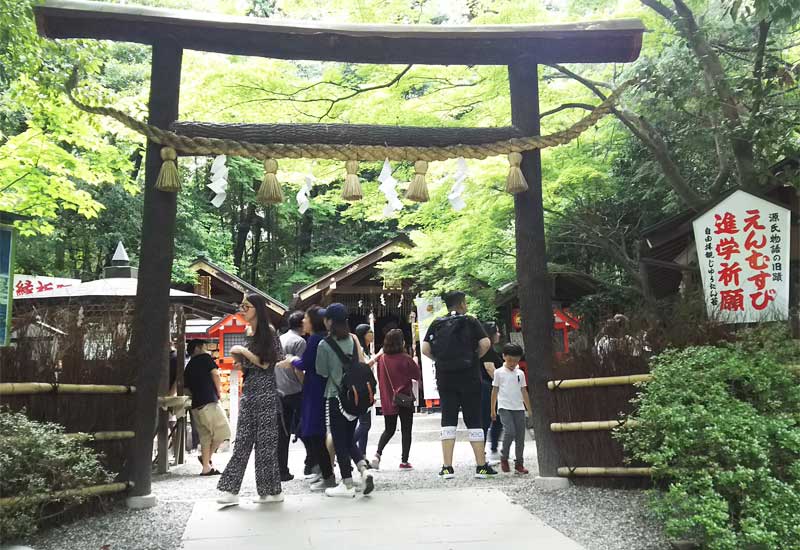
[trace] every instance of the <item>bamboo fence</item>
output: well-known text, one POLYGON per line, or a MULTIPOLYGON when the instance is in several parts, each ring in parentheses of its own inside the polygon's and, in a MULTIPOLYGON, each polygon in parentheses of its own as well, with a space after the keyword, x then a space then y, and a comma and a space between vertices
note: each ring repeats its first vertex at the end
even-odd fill
POLYGON ((82 488, 72 489, 49 493, 45 493, 13 497, 0 498, 0 508, 17 506, 21 505, 55 501, 66 498, 98 496, 122 492, 128 489, 131 484, 127 482, 119 482, 82 488))

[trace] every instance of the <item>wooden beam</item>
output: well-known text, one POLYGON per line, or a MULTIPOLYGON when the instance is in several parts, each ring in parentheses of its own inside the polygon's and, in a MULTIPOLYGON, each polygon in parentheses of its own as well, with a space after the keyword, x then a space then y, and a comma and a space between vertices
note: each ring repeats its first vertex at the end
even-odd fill
POLYGON ((203 122, 188 122, 180 121, 172 124, 170 129, 176 133, 188 137, 203 137, 235 140, 261 144, 303 144, 307 143, 326 144, 403 146, 435 146, 474 145, 525 137, 521 131, 513 127, 482 128, 385 126, 379 125, 349 124, 222 124, 203 122))
MULTIPOLYGON (((515 211, 516 265, 519 298, 523 321, 523 338, 530 357, 535 355, 535 361, 530 361, 528 386, 533 412, 533 420, 540 477, 555 477, 561 460, 557 441, 549 425, 556 420, 552 416, 554 397, 547 390, 547 381, 553 378, 553 343, 552 339, 553 317, 551 298, 552 287, 547 267, 542 191, 541 156, 539 150, 523 152, 521 168, 529 187, 526 191, 514 195, 515 211)), ((530 135, 538 135, 540 131, 538 85, 538 66, 531 60, 521 60, 508 66, 512 122, 515 126, 530 135)))
POLYGON ((578 388, 600 387, 622 385, 630 385, 652 381, 653 375, 648 373, 646 374, 641 374, 618 376, 575 379, 551 380, 547 382, 547 388, 551 390, 561 389, 562 390, 578 388))
POLYGON ((546 25, 445 26, 441 25, 364 25, 346 24, 328 25, 310 22, 286 22, 248 17, 232 17, 146 7, 71 0, 49 0, 34 8, 39 35, 51 38, 88 38, 154 44, 167 38, 183 49, 285 59, 388 64, 503 65, 523 55, 542 63, 597 62, 623 62, 635 60, 640 52, 644 25, 637 19, 546 25))
POLYGON ((648 477, 652 475, 652 468, 646 467, 558 467, 558 475, 564 477, 578 476, 587 477, 648 477))
MULTIPOLYGON (((169 294, 173 258, 177 195, 157 190, 155 186, 161 164, 160 145, 148 141, 145 169, 145 185, 139 274, 130 348, 137 374, 137 393, 136 414, 134 419, 136 436, 131 446, 130 479, 135 483, 132 495, 138 497, 151 495, 151 465, 154 428, 156 424, 157 400, 163 365, 168 362, 169 315, 169 294)), ((152 52, 149 112, 148 120, 155 125, 166 127, 177 119, 182 58, 182 49, 174 43, 164 41, 154 44, 152 52)))

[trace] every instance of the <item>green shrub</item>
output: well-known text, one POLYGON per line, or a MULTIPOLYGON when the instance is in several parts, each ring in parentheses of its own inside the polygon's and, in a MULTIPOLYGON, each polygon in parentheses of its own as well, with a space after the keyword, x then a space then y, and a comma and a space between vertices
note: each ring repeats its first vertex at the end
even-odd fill
POLYGON ((796 373, 785 364, 798 359, 798 349, 785 330, 774 331, 751 333, 736 343, 668 351, 652 359, 653 381, 647 384, 636 400, 638 427, 622 429, 617 433, 630 457, 653 465, 655 481, 665 490, 655 492, 654 509, 665 521, 667 535, 692 539, 712 550, 800 548, 800 387, 796 373))
MULTIPOLYGON (((22 414, 0 409, 0 471, 2 497, 27 496, 95 485, 109 482, 112 476, 101 467, 94 451, 86 447, 83 439, 65 435, 62 427, 57 424, 34 422, 22 414)), ((0 508, 0 541, 7 541, 29 535, 36 530, 46 503, 24 503, 10 507, 0 508)), ((62 500, 63 506, 82 502, 81 496, 62 500)))

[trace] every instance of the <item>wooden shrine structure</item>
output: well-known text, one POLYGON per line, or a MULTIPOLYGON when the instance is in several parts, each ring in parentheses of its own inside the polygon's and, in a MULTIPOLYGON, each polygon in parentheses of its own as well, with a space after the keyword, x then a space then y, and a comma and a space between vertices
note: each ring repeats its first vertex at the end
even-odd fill
MULTIPOLYGON (((228 154, 252 154, 265 161, 265 183, 277 168, 273 158, 311 156, 347 160, 348 180, 353 182, 355 160, 412 160, 417 156, 415 181, 423 182, 428 161, 462 156, 476 158, 508 153, 516 186, 515 190, 516 250, 520 305, 525 319, 524 340, 541 361, 531 368, 531 392, 540 476, 555 477, 560 463, 558 444, 550 430, 548 380, 552 379, 552 308, 546 258, 539 147, 567 143, 609 111, 616 97, 611 97, 591 115, 555 140, 540 135, 538 66, 542 64, 628 62, 638 58, 645 28, 638 19, 550 25, 441 26, 437 25, 329 25, 313 22, 294 23, 252 18, 232 17, 73 0, 47 0, 34 8, 39 34, 49 38, 80 38, 135 42, 152 46, 152 59, 148 125, 140 124, 137 129, 148 136, 139 280, 131 346, 132 357, 138 364, 136 431, 131 478, 135 482, 129 506, 152 506, 150 461, 160 367, 167 362, 169 316, 167 300, 174 252, 176 192, 165 192, 159 172, 170 170, 176 180, 175 155, 217 154, 215 145, 232 137, 248 141, 224 150, 228 154), (182 55, 185 49, 272 58, 383 64, 472 65, 504 65, 508 67, 512 126, 504 128, 431 128, 357 125, 232 125, 178 121, 182 55)), ((96 113, 109 114, 110 109, 94 109, 96 113)))

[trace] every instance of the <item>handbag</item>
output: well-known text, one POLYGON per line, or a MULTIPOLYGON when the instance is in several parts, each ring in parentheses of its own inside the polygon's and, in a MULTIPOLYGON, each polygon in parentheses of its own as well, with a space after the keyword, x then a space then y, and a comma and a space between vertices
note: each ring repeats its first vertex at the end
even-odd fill
POLYGON ((393 395, 393 401, 394 405, 400 408, 413 408, 415 405, 415 400, 413 396, 403 393, 396 392, 393 385, 389 371, 384 362, 384 369, 386 369, 387 374, 387 378, 389 382, 393 395))

